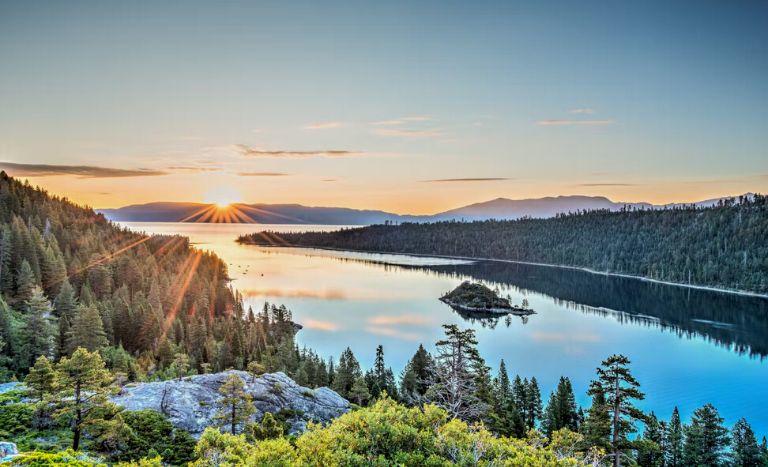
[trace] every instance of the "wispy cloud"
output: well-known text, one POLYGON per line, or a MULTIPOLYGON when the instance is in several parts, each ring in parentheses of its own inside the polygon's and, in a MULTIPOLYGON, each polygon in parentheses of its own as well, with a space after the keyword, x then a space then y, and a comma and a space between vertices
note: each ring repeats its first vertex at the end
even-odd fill
POLYGON ((544 119, 546 120, 541 120, 535 123, 541 126, 602 126, 609 125, 615 123, 611 120, 585 120, 563 119, 544 119))
POLYGON ((511 180, 511 178, 491 177, 476 177, 474 178, 453 178, 437 179, 423 180, 420 182, 429 183, 440 183, 463 182, 483 182, 498 181, 511 180))
POLYGON ((380 136, 414 138, 430 138, 439 137, 443 135, 442 131, 438 129, 417 129, 395 128, 378 128, 372 131, 373 133, 380 136))
POLYGON ((340 128, 346 126, 345 122, 335 121, 327 121, 323 122, 318 122, 305 125, 303 128, 309 130, 333 129, 340 128))
POLYGON ((268 150, 255 148, 242 144, 238 144, 233 147, 242 155, 249 157, 278 158, 300 158, 323 157, 331 157, 335 158, 360 156, 365 153, 356 151, 329 149, 331 150, 268 150))
POLYGON ((245 177, 275 177, 286 176, 291 175, 287 173, 275 172, 238 172, 237 175, 245 177))
POLYGON ((335 179, 327 178, 328 179, 323 179, 320 181, 325 182, 335 182, 339 180, 335 179))
POLYGON ((375 325, 403 325, 401 324, 410 325, 422 325, 431 324, 433 320, 421 315, 382 315, 378 316, 375 316, 368 319, 368 323, 375 325))
POLYGON ((331 322, 312 319, 303 319, 302 324, 305 328, 310 329, 329 332, 333 332, 338 330, 339 328, 338 324, 331 322))
POLYGON ((592 114, 595 112, 594 109, 590 108, 577 108, 570 110, 569 113, 574 114, 592 114))
POLYGON ((223 170, 218 167, 210 167, 188 166, 171 166, 166 169, 175 171, 196 172, 213 172, 223 170))
POLYGON ((166 171, 147 169, 130 169, 112 168, 96 166, 80 166, 18 163, 6 162, 0 161, 0 170, 5 170, 12 176, 34 177, 57 176, 65 175, 76 176, 80 178, 116 178, 135 177, 168 175, 166 171))
POLYGON ((578 184, 575 186, 588 187, 610 187, 631 186, 637 186, 636 184, 630 183, 612 183, 608 182, 610 183, 584 183, 578 184))
POLYGON ((419 334, 415 333, 402 332, 396 329, 385 327, 366 327, 365 329, 368 333, 392 337, 398 338, 404 340, 416 342, 423 340, 423 336, 419 334))
POLYGON ((414 115, 412 116, 400 117, 400 118, 371 122, 371 125, 382 126, 395 126, 404 124, 410 122, 420 122, 431 121, 433 118, 427 115, 414 115))

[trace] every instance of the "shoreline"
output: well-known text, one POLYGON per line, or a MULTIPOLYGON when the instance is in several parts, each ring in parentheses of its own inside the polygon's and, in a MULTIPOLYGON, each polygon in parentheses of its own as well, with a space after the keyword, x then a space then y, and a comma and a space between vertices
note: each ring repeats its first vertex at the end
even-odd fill
POLYGON ((266 247, 312 249, 334 251, 343 251, 376 254, 393 254, 397 255, 475 261, 488 261, 515 264, 519 264, 575 270, 599 275, 625 278, 666 285, 688 288, 692 289, 737 295, 756 298, 768 299, 768 293, 763 293, 709 286, 689 284, 660 280, 636 275, 606 272, 583 267, 503 259, 461 256, 384 251, 372 250, 361 250, 345 248, 298 245, 291 244, 283 245, 264 244, 250 241, 236 241, 238 244, 266 247))

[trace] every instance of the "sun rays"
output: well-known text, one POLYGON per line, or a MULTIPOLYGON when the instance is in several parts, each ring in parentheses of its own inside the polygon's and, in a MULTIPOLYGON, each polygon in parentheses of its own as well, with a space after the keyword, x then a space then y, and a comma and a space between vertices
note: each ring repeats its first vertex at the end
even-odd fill
POLYGON ((237 203, 222 205, 216 203, 207 205, 178 221, 181 222, 212 223, 260 223, 259 218, 265 218, 275 221, 280 221, 288 223, 303 223, 302 219, 272 211, 241 203, 237 203))

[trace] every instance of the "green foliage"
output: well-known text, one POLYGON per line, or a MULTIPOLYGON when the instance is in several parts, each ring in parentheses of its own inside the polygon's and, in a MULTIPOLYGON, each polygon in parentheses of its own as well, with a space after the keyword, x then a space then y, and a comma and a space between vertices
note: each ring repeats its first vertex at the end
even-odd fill
MULTIPOLYGON (((604 272, 635 275, 665 281, 764 292, 768 291, 768 245, 764 240, 768 235, 768 197, 755 195, 754 200, 743 199, 728 201, 710 209, 687 206, 656 210, 626 210, 611 212, 602 210, 565 214, 549 219, 523 219, 512 221, 405 223, 397 225, 379 225, 328 232, 279 233, 280 242, 301 246, 330 247, 347 250, 376 251, 501 259, 582 267, 604 272)), ((240 237, 241 242, 264 243, 277 236, 262 232, 240 237)))
POLYGON ((633 400, 642 400, 645 396, 639 389, 639 383, 632 375, 629 369, 629 359, 622 355, 612 355, 601 363, 601 365, 597 370, 597 379, 593 381, 588 394, 595 396, 598 392, 604 394, 607 410, 611 418, 611 456, 615 460, 625 456, 625 451, 631 446, 626 436, 635 431, 634 421, 639 420, 645 420, 645 415, 633 405, 633 400))
POLYGON ((193 453, 196 442, 188 432, 175 428, 165 416, 153 410, 143 410, 132 412, 124 412, 123 417, 124 423, 130 428, 131 432, 124 448, 115 452, 112 456, 114 460, 128 460, 149 457, 152 452, 160 453, 163 460, 174 465, 182 465, 192 460, 193 453))
POLYGON ((725 449, 729 443, 728 430, 722 425, 723 419, 719 414, 715 407, 710 404, 705 405, 694 411, 690 425, 684 426, 685 441, 683 449, 683 455, 684 465, 694 465, 702 467, 718 466, 722 464, 725 456, 725 449))
POLYGON ((384 397, 370 407, 343 415, 324 428, 314 424, 292 444, 282 437, 249 445, 243 436, 234 436, 207 429, 195 450, 200 457, 195 466, 227 465, 283 465, 288 466, 383 465, 551 465, 579 465, 575 457, 559 457, 552 449, 532 446, 523 440, 495 437, 480 425, 471 425, 456 419, 451 420, 445 411, 430 405, 418 408, 408 408, 384 397))
POLYGON ((216 415, 217 420, 228 426, 231 434, 235 434, 238 426, 244 425, 255 411, 251 395, 245 391, 245 385, 242 379, 236 373, 230 373, 218 390, 222 397, 219 401, 219 410, 216 415))
POLYGON ((27 453, 13 459, 13 465, 36 467, 52 467, 57 466, 84 467, 106 466, 106 463, 85 453, 68 450, 63 452, 49 453, 36 451, 36 452, 27 453))
POLYGON ((271 413, 268 412, 264 414, 260 423, 249 423, 246 427, 246 435, 247 439, 260 441, 261 440, 279 438, 285 431, 282 423, 275 418, 271 413))

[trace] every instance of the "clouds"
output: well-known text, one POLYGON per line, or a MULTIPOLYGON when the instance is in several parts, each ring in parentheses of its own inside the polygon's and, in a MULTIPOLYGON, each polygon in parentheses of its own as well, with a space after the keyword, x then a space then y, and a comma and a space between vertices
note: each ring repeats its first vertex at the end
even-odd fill
POLYGON ((303 158, 322 157, 337 158, 361 156, 365 153, 357 151, 330 149, 326 150, 268 150, 255 148, 242 144, 237 144, 234 147, 237 152, 246 157, 273 158, 303 158))
POLYGON ((594 110, 590 108, 577 108, 570 110, 569 113, 574 114, 590 114, 594 113, 594 110))
POLYGON ((583 187, 624 187, 637 186, 636 184, 630 183, 610 182, 605 183, 583 183, 576 185, 583 187))
POLYGON ((494 177, 476 177, 474 178, 452 178, 438 179, 422 180, 422 182, 427 183, 450 183, 473 182, 485 182, 500 181, 511 180, 510 178, 494 177))
POLYGON ((291 174, 279 172, 238 172, 237 175, 244 177, 277 177, 288 176, 291 174))
POLYGON ((614 123, 612 120, 586 120, 564 119, 544 119, 546 120, 541 120, 535 123, 541 126, 603 126, 610 125, 614 123))
POLYGON ((402 125, 411 122, 422 122, 431 121, 433 117, 426 115, 416 115, 412 116, 402 117, 396 119, 384 120, 370 123, 371 125, 378 126, 393 126, 402 125))
POLYGON ((4 162, 0 161, 0 169, 7 171, 11 176, 32 177, 62 176, 66 175, 81 178, 119 178, 168 175, 166 171, 146 169, 132 169, 112 168, 96 166, 58 165, 40 164, 33 164, 4 162))
POLYGON ((379 136, 414 138, 430 138, 439 137, 443 135, 442 131, 438 129, 418 129, 396 128, 377 128, 372 131, 373 133, 379 136))
POLYGON ((343 122, 337 121, 326 121, 324 122, 318 122, 305 125, 303 128, 307 130, 317 130, 332 129, 341 128, 347 125, 343 122))

